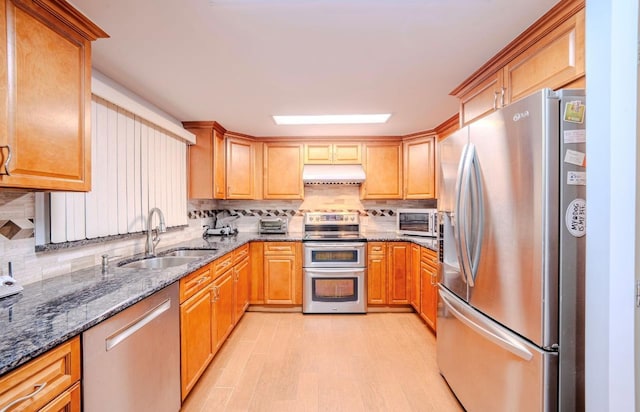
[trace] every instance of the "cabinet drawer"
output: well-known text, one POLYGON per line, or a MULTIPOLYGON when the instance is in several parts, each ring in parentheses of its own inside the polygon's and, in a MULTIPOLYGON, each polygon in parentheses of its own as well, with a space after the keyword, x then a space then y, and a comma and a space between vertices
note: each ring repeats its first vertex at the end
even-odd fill
POLYGON ((434 268, 438 269, 438 260, 437 253, 429 249, 422 247, 421 250, 421 261, 429 265, 434 268))
POLYGON ((61 394, 75 382, 79 381, 81 368, 80 347, 80 340, 78 336, 53 349, 14 371, 0 378, 0 409, 5 408, 10 404, 20 398, 28 396, 37 391, 35 395, 15 405, 17 410, 36 410, 41 408, 61 394))
POLYGON ((181 279, 180 282, 180 301, 181 303, 206 287, 213 279, 211 268, 211 265, 207 265, 181 279))
POLYGON ((239 262, 249 255, 249 244, 245 244, 232 252, 233 254, 233 262, 234 264, 239 262))
POLYGON ((67 412, 81 412, 81 389, 79 381, 71 388, 66 391, 44 407, 38 412, 58 412, 62 411, 67 412))
POLYGON ((232 267, 233 261, 233 252, 231 252, 218 259, 213 262, 214 279, 222 274, 232 267))
POLYGON ((264 242, 264 255, 295 255, 295 243, 291 242, 264 242))
POLYGON ((368 245, 368 254, 371 255, 384 255, 386 252, 386 244, 383 242, 369 242, 368 245))

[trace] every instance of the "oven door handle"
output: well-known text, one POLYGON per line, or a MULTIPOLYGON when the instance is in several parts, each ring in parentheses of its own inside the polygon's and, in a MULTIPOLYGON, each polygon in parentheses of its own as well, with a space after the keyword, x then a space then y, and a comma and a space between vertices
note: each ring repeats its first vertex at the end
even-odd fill
POLYGON ((364 243, 337 242, 335 243, 319 242, 315 243, 307 242, 302 244, 307 248, 311 248, 319 250, 330 248, 339 248, 348 250, 361 248, 367 245, 364 243))
POLYGON ((356 267, 352 268, 314 268, 308 267, 304 268, 305 272, 310 273, 326 274, 337 273, 360 273, 365 271, 365 268, 361 268, 356 267))

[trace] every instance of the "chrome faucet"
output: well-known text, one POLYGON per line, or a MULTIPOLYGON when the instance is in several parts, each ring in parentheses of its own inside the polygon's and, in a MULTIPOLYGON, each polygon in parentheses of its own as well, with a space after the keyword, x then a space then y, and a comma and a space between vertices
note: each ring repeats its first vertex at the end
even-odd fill
POLYGON ((163 213, 159 208, 155 207, 149 211, 147 222, 147 233, 145 249, 145 256, 150 257, 155 255, 155 249, 160 239, 160 233, 166 232, 166 226, 164 217, 163 213), (151 230, 152 220, 154 213, 157 213, 159 218, 159 225, 155 228, 151 230))

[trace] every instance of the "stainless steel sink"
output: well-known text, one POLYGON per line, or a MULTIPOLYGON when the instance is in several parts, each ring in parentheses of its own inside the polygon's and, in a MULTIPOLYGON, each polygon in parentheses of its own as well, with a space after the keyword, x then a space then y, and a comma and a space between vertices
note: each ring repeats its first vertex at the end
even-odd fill
POLYGON ((147 258, 120 265, 122 267, 128 268, 147 269, 164 269, 185 264, 194 261, 197 257, 175 256, 161 256, 157 257, 147 258))
POLYGON ((196 257, 211 256, 218 249, 180 249, 162 255, 164 256, 171 257, 196 257))

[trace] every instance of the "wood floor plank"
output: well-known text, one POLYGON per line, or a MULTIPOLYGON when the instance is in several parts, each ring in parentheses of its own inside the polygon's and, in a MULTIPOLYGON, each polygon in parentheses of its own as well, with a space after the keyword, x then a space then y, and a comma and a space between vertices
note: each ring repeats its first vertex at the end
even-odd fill
POLYGON ((462 409, 438 371, 435 350, 435 337, 425 324, 413 313, 372 313, 365 315, 305 315, 298 313, 279 313, 247 312, 183 405, 182 412, 221 411, 350 411, 419 411, 458 412, 462 409))

